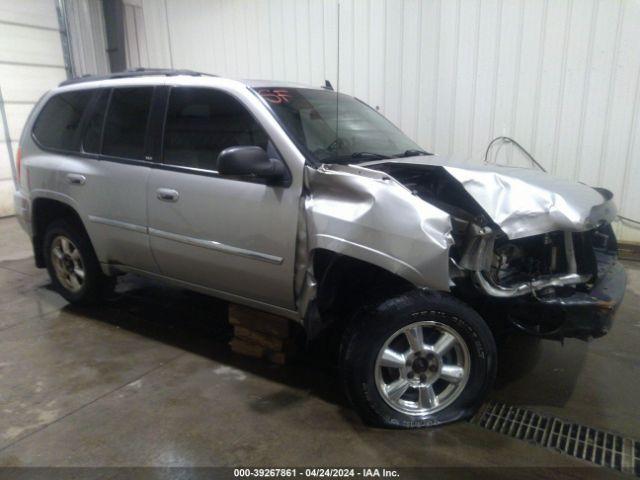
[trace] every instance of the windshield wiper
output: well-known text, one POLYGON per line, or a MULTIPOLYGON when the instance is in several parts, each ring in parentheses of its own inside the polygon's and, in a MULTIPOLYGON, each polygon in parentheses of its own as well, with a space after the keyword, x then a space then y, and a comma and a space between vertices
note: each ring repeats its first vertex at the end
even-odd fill
POLYGON ((428 156, 433 155, 433 154, 423 150, 417 149, 409 149, 402 153, 394 155, 394 157, 399 158, 409 157, 414 156, 428 156))
POLYGON ((357 159, 387 159, 389 156, 381 154, 370 152, 355 152, 351 154, 339 156, 332 159, 326 159, 327 162, 344 163, 349 163, 350 160, 357 159))
POLYGON ((363 158, 380 159, 384 159, 389 158, 386 156, 378 153, 366 152, 355 152, 350 155, 351 158, 363 158))

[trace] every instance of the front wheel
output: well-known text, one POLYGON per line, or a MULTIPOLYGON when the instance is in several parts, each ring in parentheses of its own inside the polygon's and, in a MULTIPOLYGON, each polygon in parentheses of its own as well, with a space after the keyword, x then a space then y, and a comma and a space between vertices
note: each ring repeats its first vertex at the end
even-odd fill
POLYGON ((482 318, 472 309, 453 297, 438 293, 413 291, 382 303, 376 307, 361 309, 345 332, 342 348, 342 370, 347 394, 366 422, 385 427, 410 428, 432 426, 451 422, 470 416, 479 405, 494 381, 496 370, 496 347, 492 333, 482 318))

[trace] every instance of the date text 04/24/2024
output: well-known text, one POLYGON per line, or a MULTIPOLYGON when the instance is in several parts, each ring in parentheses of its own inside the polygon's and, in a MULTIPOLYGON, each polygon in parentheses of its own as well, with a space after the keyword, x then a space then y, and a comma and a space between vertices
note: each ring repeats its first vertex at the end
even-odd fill
POLYGON ((315 478, 355 478, 359 477, 366 478, 395 478, 399 477, 398 470, 382 468, 306 468, 302 469, 292 468, 236 468, 233 473, 235 478, 281 478, 285 477, 294 478, 298 477, 315 478))

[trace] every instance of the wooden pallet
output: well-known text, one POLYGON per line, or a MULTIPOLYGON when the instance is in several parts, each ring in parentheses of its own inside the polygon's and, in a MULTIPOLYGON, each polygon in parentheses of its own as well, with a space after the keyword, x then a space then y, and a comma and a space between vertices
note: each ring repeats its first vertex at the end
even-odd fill
POLYGON ((229 322, 234 326, 234 336, 229 344, 233 352, 247 356, 265 359, 273 363, 282 365, 290 361, 295 352, 295 344, 292 337, 293 330, 290 319, 252 309, 248 307, 235 304, 230 304, 229 309, 229 322))

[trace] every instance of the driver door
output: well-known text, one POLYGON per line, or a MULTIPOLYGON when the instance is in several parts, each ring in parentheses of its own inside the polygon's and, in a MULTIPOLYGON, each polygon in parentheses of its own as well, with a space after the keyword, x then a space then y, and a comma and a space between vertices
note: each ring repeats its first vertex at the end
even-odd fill
POLYGON ((267 134, 247 108, 238 98, 218 89, 202 87, 175 87, 170 91, 164 130, 161 162, 150 174, 147 191, 149 232, 151 249, 163 276, 209 289, 290 309, 294 308, 293 281, 298 209, 300 188, 268 186, 263 182, 224 177, 218 174, 216 162, 219 153, 227 147, 254 145, 262 147, 272 156, 278 154, 267 134))

